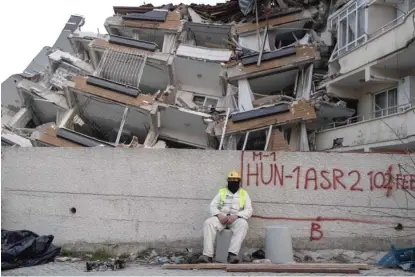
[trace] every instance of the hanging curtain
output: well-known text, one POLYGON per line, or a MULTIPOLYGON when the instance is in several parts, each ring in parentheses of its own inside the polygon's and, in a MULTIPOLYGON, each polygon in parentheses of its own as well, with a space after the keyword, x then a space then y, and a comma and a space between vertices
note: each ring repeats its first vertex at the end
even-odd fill
POLYGON ((164 53, 172 53, 173 48, 174 49, 176 38, 176 34, 165 34, 164 37, 164 39, 162 51, 164 53))
POLYGON ((243 79, 238 81, 238 107, 240 112, 244 111, 248 111, 253 109, 253 105, 252 102, 254 98, 250 85, 247 79, 243 79))

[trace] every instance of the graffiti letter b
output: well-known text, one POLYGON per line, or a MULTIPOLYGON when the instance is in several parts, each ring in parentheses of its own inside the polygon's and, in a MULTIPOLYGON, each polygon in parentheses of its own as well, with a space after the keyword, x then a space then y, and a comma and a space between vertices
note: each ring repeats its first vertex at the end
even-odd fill
POLYGON ((323 232, 321 230, 321 225, 317 223, 313 222, 311 223, 310 236, 310 241, 316 240, 316 241, 320 240, 323 236, 323 232))

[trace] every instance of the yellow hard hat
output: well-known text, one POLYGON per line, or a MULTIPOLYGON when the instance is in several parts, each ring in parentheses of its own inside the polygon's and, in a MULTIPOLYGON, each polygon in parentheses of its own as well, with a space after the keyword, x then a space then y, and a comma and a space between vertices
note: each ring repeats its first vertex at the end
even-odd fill
POLYGON ((239 173, 240 172, 235 171, 231 171, 228 175, 228 179, 241 179, 241 177, 239 173))

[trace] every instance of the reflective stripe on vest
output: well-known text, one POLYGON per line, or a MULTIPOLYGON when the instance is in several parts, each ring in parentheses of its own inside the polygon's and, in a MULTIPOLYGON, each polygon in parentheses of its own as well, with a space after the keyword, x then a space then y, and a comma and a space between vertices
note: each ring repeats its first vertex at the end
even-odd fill
MULTIPOLYGON (((219 190, 220 196, 220 202, 218 207, 219 211, 223 206, 228 192, 228 189, 227 188, 223 188, 219 190)), ((245 189, 241 188, 240 187, 239 192, 240 209, 243 209, 245 204, 247 193, 247 192, 245 189)))

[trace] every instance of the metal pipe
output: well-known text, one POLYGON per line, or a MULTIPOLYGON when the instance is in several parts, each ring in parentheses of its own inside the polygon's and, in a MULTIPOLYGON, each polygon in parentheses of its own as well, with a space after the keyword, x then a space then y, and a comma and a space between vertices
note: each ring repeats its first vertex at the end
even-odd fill
POLYGON ((222 132, 220 144, 219 146, 219 150, 222 150, 223 142, 225 134, 227 124, 230 112, 230 108, 228 108, 227 111, 226 117, 224 125, 222 132))
POLYGON ((261 47, 257 63, 257 66, 260 66, 263 53, 265 45, 265 42, 267 38, 268 28, 268 24, 265 30, 264 37, 263 35, 262 47, 261 47))
POLYGON ((244 151, 246 147, 247 142, 249 134, 250 134, 250 131, 248 131, 245 136, 244 143, 242 149, 242 151, 244 151))
POLYGON ((119 130, 117 136, 115 143, 115 145, 118 145, 120 140, 120 139, 123 129, 126 119, 129 109, 130 108, 126 107, 123 114, 122 119, 119 130))
POLYGON ((271 136, 272 130, 272 127, 274 126, 270 125, 268 131, 266 142, 264 149, 264 151, 267 151, 269 143, 269 142, 271 136))

